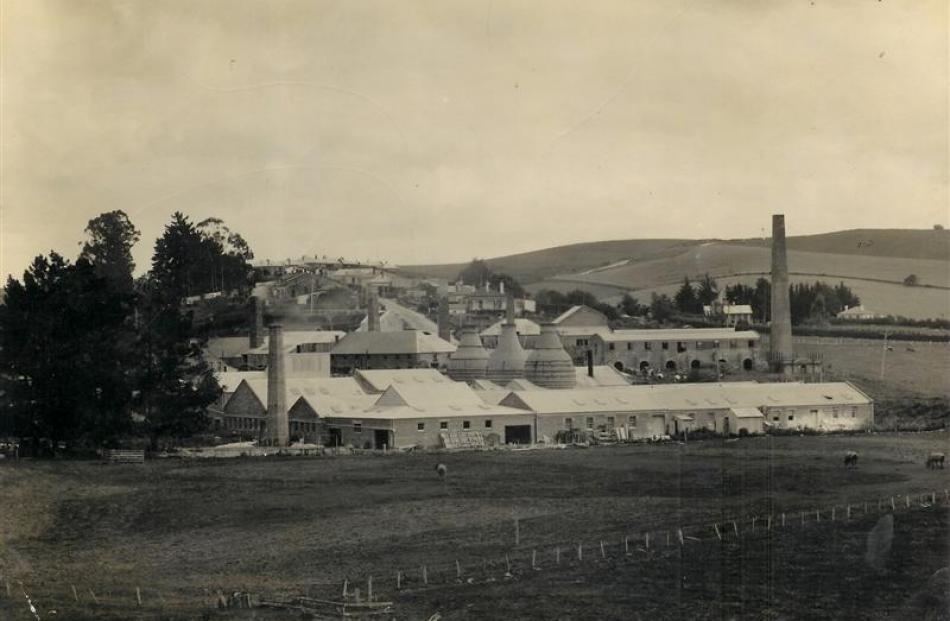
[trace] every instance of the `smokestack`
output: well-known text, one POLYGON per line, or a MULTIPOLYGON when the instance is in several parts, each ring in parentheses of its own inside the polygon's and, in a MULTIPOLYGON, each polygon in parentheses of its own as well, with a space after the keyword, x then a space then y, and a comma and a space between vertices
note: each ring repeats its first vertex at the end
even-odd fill
POLYGON ((379 311, 378 306, 378 300, 375 292, 368 292, 367 297, 367 330, 370 332, 376 332, 380 331, 379 311))
POLYGON ((445 341, 451 341, 451 329, 448 297, 444 296, 439 300, 437 323, 438 325, 438 336, 445 341))
POLYGON ((506 325, 515 325, 514 314, 514 298, 513 293, 509 292, 506 298, 506 305, 505 309, 506 313, 506 325))
POLYGON ((286 382, 282 327, 278 324, 272 324, 269 328, 267 382, 267 422, 266 433, 268 444, 275 446, 287 446, 289 442, 289 429, 288 414, 286 404, 286 382))
POLYGON ((773 372, 791 372, 794 357, 792 339, 789 292, 789 281, 787 259, 784 215, 774 213, 772 223, 771 305, 770 344, 770 365, 773 372))
POLYGON ((594 376, 593 351, 589 349, 586 352, 588 377, 593 378, 594 376))
POLYGON ((252 296, 249 301, 249 348, 254 349, 262 346, 263 318, 262 302, 257 296, 252 296))

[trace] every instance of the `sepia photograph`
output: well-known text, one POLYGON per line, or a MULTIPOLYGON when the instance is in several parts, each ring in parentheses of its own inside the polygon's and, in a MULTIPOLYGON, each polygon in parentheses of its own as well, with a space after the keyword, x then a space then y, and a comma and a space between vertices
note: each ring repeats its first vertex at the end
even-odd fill
POLYGON ((950 621, 950 75, 950 2, 928 0, 0 0, 0 619, 14 621, 489 620, 950 621))

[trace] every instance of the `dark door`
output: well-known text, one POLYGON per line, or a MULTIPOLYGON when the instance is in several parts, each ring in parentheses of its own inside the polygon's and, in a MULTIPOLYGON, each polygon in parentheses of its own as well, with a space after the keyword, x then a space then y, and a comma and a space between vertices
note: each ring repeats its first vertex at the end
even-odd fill
POLYGON ((380 430, 378 429, 374 431, 375 448, 378 449, 390 448, 391 444, 389 440, 389 430, 380 430))
POLYGON ((329 431, 330 446, 335 447, 342 446, 342 431, 338 428, 330 428, 329 431))
POLYGON ((505 425, 505 444, 531 444, 531 425, 513 425, 511 426, 505 425))

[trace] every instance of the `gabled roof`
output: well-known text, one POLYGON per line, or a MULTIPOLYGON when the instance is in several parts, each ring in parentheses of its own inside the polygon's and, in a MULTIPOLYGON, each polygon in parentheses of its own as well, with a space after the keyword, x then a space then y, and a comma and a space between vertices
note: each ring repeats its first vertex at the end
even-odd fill
MULTIPOLYGON (((519 335, 526 336, 539 335, 541 331, 540 325, 530 319, 520 318, 516 318, 515 321, 516 330, 519 335)), ((500 336, 503 324, 505 324, 507 320, 500 320, 480 332, 480 336, 500 336)))
POLYGON ((575 305, 551 321, 556 325, 561 323, 575 315, 582 310, 599 316, 600 320, 599 324, 592 324, 592 326, 597 326, 605 328, 607 324, 607 318, 599 311, 585 305, 575 305))
POLYGON ((444 384, 392 385, 374 401, 376 406, 405 406, 423 408, 442 407, 458 407, 484 404, 475 391, 464 382, 449 381, 444 384))
MULTIPOLYGON (((319 416, 341 415, 359 411, 371 405, 376 397, 361 390, 356 380, 350 377, 330 378, 310 378, 286 377, 287 394, 286 399, 288 410, 302 397, 319 416)), ((244 381, 265 408, 267 403, 267 374, 263 377, 244 381)))
POLYGON ((609 365, 599 365, 593 367, 594 377, 589 377, 587 366, 581 366, 575 367, 576 381, 577 388, 600 387, 629 386, 631 382, 614 367, 609 365))
POLYGON ((414 419, 431 418, 440 419, 459 418, 479 416, 498 416, 527 415, 531 413, 519 409, 485 403, 481 401, 477 404, 471 404, 456 406, 374 406, 363 411, 362 417, 378 419, 414 419))
POLYGON ((455 346, 433 334, 427 332, 411 330, 388 332, 351 332, 341 339, 331 350, 331 354, 427 354, 450 353, 455 351, 455 346))
POLYGON ((512 392, 500 401, 500 405, 523 408, 541 414, 561 414, 603 412, 650 411, 662 411, 662 407, 648 391, 625 388, 602 388, 594 389, 545 390, 512 392))
POLYGON ((391 386, 444 384, 452 381, 436 369, 380 369, 378 370, 356 370, 355 375, 356 379, 363 382, 371 391, 381 393, 391 386))
POLYGON ((266 371, 230 371, 228 372, 219 372, 214 374, 225 393, 233 393, 237 388, 243 379, 266 379, 266 371))

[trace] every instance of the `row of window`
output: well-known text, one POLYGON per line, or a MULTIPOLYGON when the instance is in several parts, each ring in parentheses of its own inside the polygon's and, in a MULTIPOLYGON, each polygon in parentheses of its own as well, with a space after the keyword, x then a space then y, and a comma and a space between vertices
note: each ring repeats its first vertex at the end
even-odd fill
POLYGON ((291 432, 315 433, 317 430, 317 423, 291 421, 289 426, 291 432))
MULTIPOLYGON (((467 420, 462 420, 462 429, 471 429, 471 421, 467 420)), ((492 429, 492 420, 487 418, 484 422, 484 428, 488 429, 492 429)), ((439 425, 441 430, 448 430, 448 421, 440 421, 439 425)), ((417 431, 425 431, 425 422, 417 422, 417 431)))
MULTIPOLYGON (((632 415, 627 418, 627 424, 628 428, 636 428, 637 424, 637 416, 632 415)), ((595 422, 594 417, 585 417, 586 429, 591 430, 595 428, 595 422)), ((614 428, 616 420, 614 416, 606 416, 606 428, 614 428)), ((568 429, 574 429, 574 419, 571 417, 566 417, 563 422, 568 429)))

